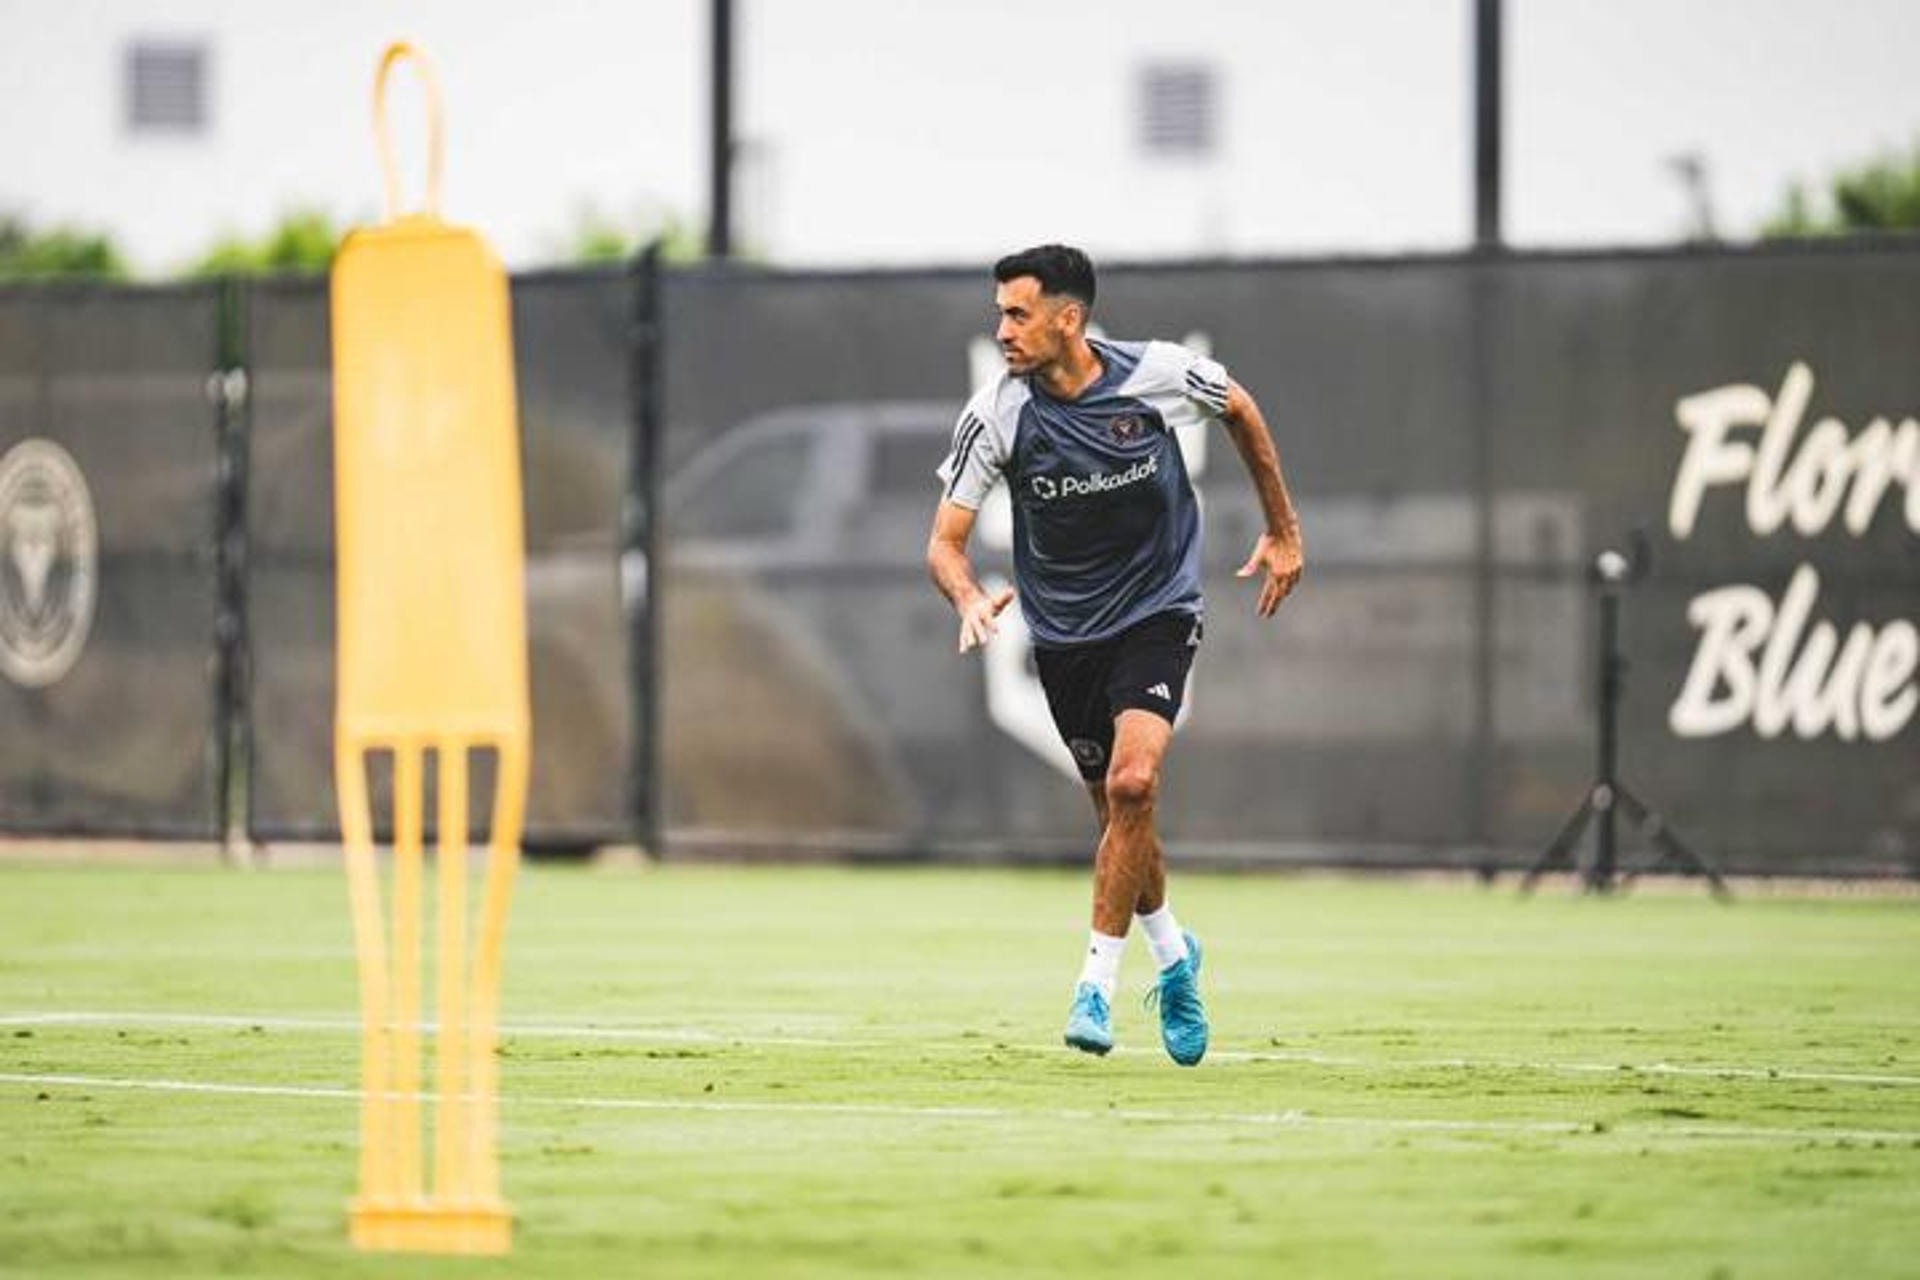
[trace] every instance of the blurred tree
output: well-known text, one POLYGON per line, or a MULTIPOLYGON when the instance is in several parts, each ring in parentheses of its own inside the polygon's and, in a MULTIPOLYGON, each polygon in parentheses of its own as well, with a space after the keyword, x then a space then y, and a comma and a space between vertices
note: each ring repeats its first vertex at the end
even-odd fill
POLYGON ((636 220, 643 224, 631 230, 616 220, 607 218, 591 207, 585 207, 576 214, 575 223, 564 244, 561 256, 570 263, 586 266, 629 261, 644 245, 657 239, 661 242, 665 261, 672 263, 689 263, 703 259, 706 253, 705 234, 701 228, 691 226, 671 212, 664 212, 651 219, 636 220))
POLYGON ((238 275, 283 274, 323 274, 329 269, 340 236, 327 213, 308 208, 287 213, 273 229, 257 240, 234 236, 221 237, 184 274, 196 278, 238 275))
POLYGON ((573 231, 568 260, 577 264, 600 264, 624 261, 633 255, 638 239, 616 224, 590 211, 582 215, 573 231))
POLYGON ((82 279, 121 280, 129 275, 124 261, 109 236, 63 227, 37 232, 15 215, 0 215, 0 281, 47 279, 82 279))
POLYGON ((1791 184, 1776 214, 1763 226, 1762 235, 1771 238, 1844 235, 1853 233, 1920 230, 1920 144, 1907 153, 1884 154, 1833 175, 1824 201, 1817 199, 1800 181, 1791 184))

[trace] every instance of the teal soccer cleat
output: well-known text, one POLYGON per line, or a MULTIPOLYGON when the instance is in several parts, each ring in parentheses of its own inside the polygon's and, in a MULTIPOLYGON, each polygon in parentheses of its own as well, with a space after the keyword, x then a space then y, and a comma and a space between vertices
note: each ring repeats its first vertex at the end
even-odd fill
POLYGON ((1159 1006, 1163 1043, 1172 1061, 1182 1066, 1195 1066, 1204 1056, 1208 1045, 1209 1027, 1197 984, 1203 951, 1194 934, 1184 933, 1188 956, 1161 970, 1156 988, 1148 994, 1147 1002, 1150 1008, 1156 1001, 1159 1006))
POLYGON ((1091 982, 1082 982, 1076 987, 1064 1038, 1067 1046, 1096 1055, 1105 1055, 1113 1048, 1108 1001, 1099 988, 1091 982))

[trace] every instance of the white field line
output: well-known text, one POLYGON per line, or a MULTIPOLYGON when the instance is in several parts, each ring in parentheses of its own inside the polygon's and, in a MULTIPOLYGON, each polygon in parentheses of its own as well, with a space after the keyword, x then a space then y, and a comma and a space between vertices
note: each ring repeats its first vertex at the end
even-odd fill
MULTIPOLYGON (((1514 1133, 1561 1136, 1616 1136, 1633 1140, 1692 1139, 1706 1141, 1920 1143, 1920 1131, 1892 1130, 1780 1128, 1730 1125, 1596 1125, 1590 1122, 1332 1116, 1294 1109, 1269 1112, 1185 1112, 1162 1109, 1087 1109, 932 1106, 880 1103, 822 1103, 540 1096, 512 1094, 499 1098, 503 1105, 616 1111, 861 1116, 918 1120, 1113 1122, 1215 1126, 1439 1133, 1514 1133)), ((77 1075, 0 1072, 0 1083, 45 1087, 116 1089, 217 1096, 245 1096, 355 1101, 361 1091, 345 1088, 77 1075)), ((422 1092, 411 1097, 431 1104, 438 1095, 422 1092)))
MULTIPOLYGON (((127 1028, 197 1027, 219 1029, 358 1032, 363 1024, 358 1017, 151 1013, 84 1011, 0 1014, 0 1026, 101 1026, 127 1028)), ((694 1027, 649 1028, 585 1025, 512 1024, 496 1028, 503 1037, 625 1040, 672 1044, 739 1044, 756 1046, 826 1048, 880 1048, 888 1041, 794 1036, 732 1035, 694 1027)), ((436 1024, 429 1020, 415 1025, 422 1032, 435 1032, 436 1024)))
MULTIPOLYGON (((1906 1087, 1920 1087, 1920 1075, 1723 1065, 1687 1065, 1668 1063, 1607 1063, 1451 1058, 1401 1059, 1324 1054, 1305 1051, 1250 1051, 1212 1050, 1208 1061, 1287 1064, 1375 1070, 1519 1071, 1589 1075, 1641 1075, 1906 1087)), ((358 1032, 361 1020, 350 1017, 84 1011, 0 1013, 0 1026, 102 1026, 122 1028, 186 1027, 337 1032, 358 1032)), ((602 1025, 508 1024, 497 1028, 504 1037, 631 1041, 668 1044, 699 1044, 840 1049, 877 1049, 899 1044, 899 1040, 735 1034, 694 1027, 639 1028, 602 1025)), ((999 1048, 1039 1053, 1055 1051, 1059 1045, 1011 1045, 982 1040, 913 1043, 914 1048, 980 1049, 999 1048)), ((417 1029, 433 1032, 433 1022, 422 1022, 417 1029)))

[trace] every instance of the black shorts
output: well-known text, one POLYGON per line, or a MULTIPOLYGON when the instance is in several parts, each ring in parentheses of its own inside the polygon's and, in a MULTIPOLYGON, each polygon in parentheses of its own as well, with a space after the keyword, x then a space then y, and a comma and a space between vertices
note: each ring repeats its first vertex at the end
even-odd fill
POLYGON ((1185 684, 1203 631, 1200 617, 1180 610, 1153 615, 1110 639, 1083 645, 1053 648, 1035 646, 1035 660, 1054 721, 1086 781, 1104 779, 1114 739, 1114 720, 1125 709, 1150 711, 1173 723, 1183 702, 1185 684))

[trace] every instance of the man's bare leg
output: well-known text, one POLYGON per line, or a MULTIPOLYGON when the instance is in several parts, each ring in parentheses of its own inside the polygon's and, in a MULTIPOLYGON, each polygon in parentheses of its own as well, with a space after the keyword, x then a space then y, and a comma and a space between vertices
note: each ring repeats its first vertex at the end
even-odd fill
POLYGON ((1088 787, 1102 828, 1095 857, 1091 933, 1079 983, 1096 987, 1109 1002, 1114 992, 1128 932, 1138 911, 1158 970, 1186 956, 1185 940, 1165 903, 1165 876, 1162 850, 1153 826, 1161 765, 1173 732, 1167 720, 1148 711, 1127 709, 1116 718, 1114 742, 1105 779, 1088 787))
MULTIPOLYGON (((1106 779, 1088 787, 1102 831, 1095 862, 1092 936, 1078 991, 1092 985, 1110 1002, 1127 931, 1138 913, 1158 970, 1163 1040, 1170 1055, 1181 1065, 1195 1065, 1204 1055, 1209 1032, 1196 984, 1199 957, 1167 905, 1164 854, 1153 825, 1161 768, 1173 732, 1170 723, 1153 713, 1128 709, 1116 719, 1116 738, 1106 779)), ((1075 1047, 1103 1054, 1112 1044, 1102 1013, 1097 1031, 1077 1020, 1082 998, 1076 994, 1076 1017, 1070 1020, 1067 1042, 1075 1047)))
POLYGON ((1151 712, 1127 708, 1115 719, 1115 740, 1108 771, 1096 808, 1102 813, 1102 834, 1095 861, 1093 928, 1102 935, 1125 937, 1136 910, 1144 914, 1160 908, 1165 898, 1164 857, 1153 824, 1162 764, 1172 736, 1172 726, 1163 718, 1151 712))
POLYGON ((1161 762, 1173 731, 1168 721, 1149 712, 1128 709, 1115 718, 1115 737, 1105 781, 1090 787, 1102 830, 1095 858, 1092 929, 1065 1038, 1069 1046, 1100 1055, 1113 1047, 1108 1015, 1134 910, 1147 895, 1157 902, 1165 895, 1160 847, 1153 831, 1153 816, 1161 762))
POLYGON ((1147 934, 1156 969, 1163 969, 1187 956, 1185 937, 1167 906, 1164 854, 1153 823, 1161 773, 1173 726, 1152 712, 1128 709, 1116 719, 1116 740, 1107 777, 1095 795, 1095 808, 1102 821, 1102 835, 1095 863, 1094 934, 1123 937, 1136 914, 1147 934))
MULTIPOLYGON (((1155 833, 1153 837, 1153 851, 1146 877, 1134 907, 1135 916, 1146 916, 1159 910, 1165 903, 1164 853, 1155 833)), ((1087 783, 1087 788, 1095 810, 1098 831, 1104 840, 1108 825, 1109 806, 1107 798, 1106 780, 1087 783)))

